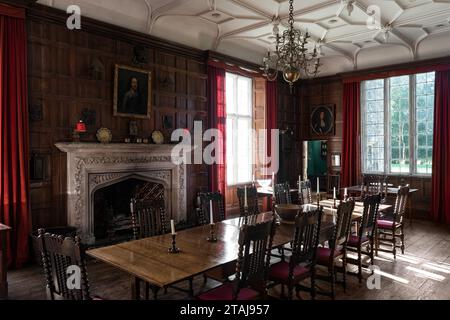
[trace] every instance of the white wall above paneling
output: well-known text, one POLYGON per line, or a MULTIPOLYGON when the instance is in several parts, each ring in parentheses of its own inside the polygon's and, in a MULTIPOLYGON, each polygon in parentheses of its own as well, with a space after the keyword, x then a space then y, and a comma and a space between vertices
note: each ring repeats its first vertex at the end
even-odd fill
MULTIPOLYGON (((324 64, 320 75, 331 75, 339 72, 450 55, 450 0, 294 0, 294 12, 296 27, 303 30, 307 28, 311 36, 310 46, 321 44, 324 64), (378 23, 369 28, 367 23, 370 16, 374 11, 378 23), (349 15, 347 4, 349 1, 353 9, 349 15)), ((88 17, 204 50, 212 50, 260 64, 268 49, 273 49, 272 18, 278 15, 281 19, 282 29, 287 26, 288 8, 288 0, 39 0, 38 3, 64 10, 70 5, 79 5, 83 16, 88 17)))

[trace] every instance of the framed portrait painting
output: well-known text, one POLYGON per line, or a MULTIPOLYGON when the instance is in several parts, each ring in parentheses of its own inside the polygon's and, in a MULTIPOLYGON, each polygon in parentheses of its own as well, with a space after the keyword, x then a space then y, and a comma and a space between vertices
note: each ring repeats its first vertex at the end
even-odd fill
POLYGON ((134 118, 140 118, 147 119, 151 118, 152 76, 150 71, 122 65, 116 65, 115 68, 114 95, 114 116, 120 116, 134 118))
POLYGON ((330 136, 335 135, 335 104, 329 104, 325 105, 311 106, 310 127, 312 136, 321 137, 330 136))

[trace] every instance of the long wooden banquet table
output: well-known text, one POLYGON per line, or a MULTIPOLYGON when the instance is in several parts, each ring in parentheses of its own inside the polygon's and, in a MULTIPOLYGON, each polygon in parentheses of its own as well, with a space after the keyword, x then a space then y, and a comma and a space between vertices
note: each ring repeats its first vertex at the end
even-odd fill
MULTIPOLYGON (((172 254, 168 252, 173 237, 169 234, 131 241, 110 246, 88 250, 87 254, 96 259, 113 266, 131 275, 132 299, 140 299, 140 282, 145 281, 156 287, 165 288, 203 273, 216 267, 221 266, 236 260, 238 255, 238 239, 240 228, 244 223, 244 218, 235 218, 220 222, 215 225, 215 230, 218 242, 208 242, 207 239, 210 233, 210 226, 206 225, 183 230, 177 233, 176 240, 176 246, 180 249, 180 253, 172 254)), ((273 248, 277 248, 290 242, 293 238, 294 224, 281 223, 277 228, 273 243, 273 248)), ((329 236, 333 223, 328 216, 324 215, 321 231, 321 237, 325 239, 329 236)), ((263 222, 271 219, 272 213, 268 212, 255 216, 251 223, 263 222)), ((192 291, 188 295, 193 296, 192 291)))

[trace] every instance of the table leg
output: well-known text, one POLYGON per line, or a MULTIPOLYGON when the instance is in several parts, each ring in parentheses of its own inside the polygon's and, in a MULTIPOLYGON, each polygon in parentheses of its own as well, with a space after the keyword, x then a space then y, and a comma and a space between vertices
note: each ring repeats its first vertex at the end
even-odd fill
POLYGON ((7 299, 8 293, 7 274, 6 253, 6 236, 5 234, 0 232, 0 299, 7 299))
POLYGON ((140 300, 141 296, 140 297, 141 292, 140 287, 141 282, 140 279, 136 277, 132 277, 131 280, 131 299, 134 300, 140 300))

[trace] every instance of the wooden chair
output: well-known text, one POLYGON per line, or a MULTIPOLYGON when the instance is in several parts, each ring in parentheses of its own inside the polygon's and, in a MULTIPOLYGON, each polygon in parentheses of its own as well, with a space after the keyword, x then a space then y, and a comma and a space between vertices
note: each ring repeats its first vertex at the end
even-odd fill
POLYGON ((199 193, 200 202, 199 206, 199 210, 197 210, 197 225, 205 225, 210 223, 210 201, 213 204, 214 222, 219 222, 225 220, 225 206, 224 199, 223 195, 219 192, 209 192, 205 193, 199 193))
POLYGON ((165 205, 164 199, 162 198, 155 200, 145 200, 131 199, 131 212, 133 231, 134 239, 140 239, 160 235, 167 233, 165 205))
POLYGON ((259 298, 264 298, 267 296, 266 287, 270 261, 270 253, 275 232, 275 219, 273 218, 269 221, 258 224, 245 224, 240 228, 239 239, 239 248, 236 266, 236 275, 234 280, 221 285, 197 296, 199 300, 253 300, 259 298))
POLYGON ((48 233, 43 229, 38 229, 38 246, 41 253, 46 283, 47 298, 50 300, 93 300, 90 294, 89 287, 89 283, 87 274, 84 249, 78 236, 74 238, 60 236, 48 233), (71 275, 69 267, 74 268, 71 275), (79 279, 71 278, 76 276, 79 275, 79 279), (72 284, 74 287, 70 289, 69 284, 72 284))
POLYGON ((355 264, 358 265, 358 271, 357 275, 360 283, 362 282, 362 254, 366 255, 370 257, 371 264, 373 265, 374 261, 374 256, 376 233, 378 210, 381 199, 381 194, 364 197, 364 204, 363 213, 359 223, 357 235, 350 235, 347 244, 347 250, 353 252, 357 252, 357 259, 347 257, 347 263, 355 264), (362 250, 365 246, 366 250, 362 250))
POLYGON ((301 289, 305 289, 310 292, 312 300, 315 298, 315 271, 316 255, 319 242, 320 228, 323 210, 321 206, 319 209, 301 213, 295 218, 295 228, 294 237, 292 243, 292 254, 288 262, 283 260, 271 266, 269 276, 269 280, 273 281, 273 285, 282 284, 282 295, 284 295, 284 286, 288 286, 288 299, 292 300, 294 285, 296 289, 297 296, 301 289), (308 278, 312 279, 310 289, 300 285, 300 282, 308 278))
MULTIPOLYGON (((219 222, 225 220, 225 208, 224 199, 223 195, 219 192, 208 192, 204 193, 198 193, 199 203, 199 207, 197 210, 197 225, 206 225, 210 223, 210 204, 212 201, 213 207, 213 214, 214 222, 219 222)), ((208 271, 203 274, 204 280, 205 285, 208 279, 210 278, 220 282, 224 282, 228 281, 228 277, 234 274, 235 268, 236 263, 234 261, 219 267, 212 269, 208 271)))
POLYGON ((300 182, 299 191, 299 201, 301 205, 310 204, 314 203, 312 202, 311 182, 308 180, 304 181, 302 181, 300 182))
POLYGON ((276 183, 275 188, 276 204, 291 204, 292 202, 290 191, 290 186, 288 182, 277 184, 276 183))
MULTIPOLYGON (((165 202, 163 197, 153 198, 146 197, 146 199, 131 199, 131 205, 130 205, 133 229, 134 240, 165 234, 168 232, 166 222, 165 202)), ((145 281, 145 299, 148 301, 150 289, 153 293, 154 299, 157 300, 158 294, 160 288, 152 285, 145 281)), ((190 292, 192 292, 192 279, 189 279, 190 283, 190 292)))
POLYGON ((405 213, 409 195, 409 185, 405 186, 401 186, 398 190, 392 217, 392 220, 379 219, 377 222, 377 236, 376 253, 378 256, 378 251, 392 252, 396 259, 396 248, 400 247, 403 255, 404 253, 404 227, 403 218, 405 213), (379 244, 385 244, 393 246, 391 250, 379 248, 379 244), (400 238, 401 243, 397 246, 397 238, 400 238))
POLYGON ((355 204, 354 200, 351 197, 349 200, 341 202, 337 209, 337 214, 336 223, 334 227, 333 233, 329 241, 328 248, 324 247, 319 247, 317 250, 317 265, 326 266, 328 273, 324 276, 317 274, 315 278, 331 282, 331 292, 318 292, 318 293, 331 296, 334 300, 335 294, 336 273, 339 269, 337 266, 337 261, 342 260, 342 267, 340 268, 343 274, 343 286, 345 292, 346 286, 346 259, 348 235, 352 219, 352 215, 355 204))
POLYGON ((361 201, 365 196, 372 195, 381 194, 383 204, 387 197, 388 181, 388 176, 384 175, 363 174, 362 178, 361 193, 361 201))
MULTIPOLYGON (((260 213, 259 207, 258 200, 257 188, 255 186, 251 185, 252 186, 247 186, 247 202, 248 206, 247 215, 256 215, 260 213)), ((237 194, 239 202, 240 211, 240 215, 241 217, 245 216, 244 202, 245 188, 246 187, 238 187, 237 190, 237 194)))
POLYGON ((336 190, 336 196, 339 200, 340 190, 340 175, 338 174, 330 174, 328 175, 327 184, 327 195, 331 198, 333 197, 334 187, 336 190))

